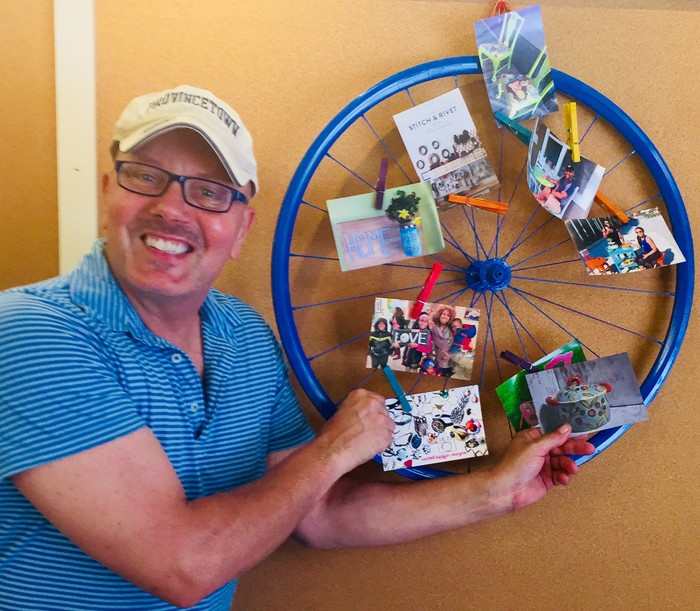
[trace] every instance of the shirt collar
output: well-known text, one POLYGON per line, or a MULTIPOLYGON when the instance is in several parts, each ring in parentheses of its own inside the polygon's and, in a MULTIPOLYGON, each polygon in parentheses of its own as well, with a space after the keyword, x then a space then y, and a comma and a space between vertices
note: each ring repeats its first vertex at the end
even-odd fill
MULTIPOLYGON (((73 301, 113 330, 129 332, 139 336, 152 335, 143 322, 115 279, 104 255, 105 238, 96 241, 90 253, 84 256, 76 268, 69 276, 70 290, 73 301)), ((230 297, 212 288, 208 294, 200 310, 202 323, 208 330, 223 338, 228 337, 232 327, 242 323, 240 316, 232 306, 230 297)))

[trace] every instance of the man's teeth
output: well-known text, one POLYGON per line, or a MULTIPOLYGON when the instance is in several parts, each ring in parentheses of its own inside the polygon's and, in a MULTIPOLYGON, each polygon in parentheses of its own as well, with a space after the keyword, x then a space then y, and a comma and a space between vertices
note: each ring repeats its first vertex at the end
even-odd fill
POLYGON ((179 242, 175 242, 159 238, 148 236, 146 236, 145 243, 149 246, 155 248, 168 254, 181 254, 188 251, 188 247, 186 244, 179 242))

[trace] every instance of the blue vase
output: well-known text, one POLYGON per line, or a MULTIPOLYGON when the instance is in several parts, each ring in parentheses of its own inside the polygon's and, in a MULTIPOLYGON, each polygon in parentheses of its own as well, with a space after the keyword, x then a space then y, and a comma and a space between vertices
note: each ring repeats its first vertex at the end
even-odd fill
POLYGON ((413 223, 401 225, 400 233, 403 250, 407 257, 411 257, 420 256, 423 252, 423 250, 420 233, 418 227, 413 223))

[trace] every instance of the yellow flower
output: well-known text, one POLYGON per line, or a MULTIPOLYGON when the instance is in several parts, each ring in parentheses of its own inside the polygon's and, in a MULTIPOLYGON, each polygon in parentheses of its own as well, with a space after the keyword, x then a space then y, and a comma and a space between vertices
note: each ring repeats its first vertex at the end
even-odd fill
POLYGON ((420 217, 416 217, 414 220, 415 225, 417 226, 421 224, 421 219, 420 217))
POLYGON ((410 217, 410 213, 405 209, 401 209, 398 214, 401 218, 405 219, 410 217))

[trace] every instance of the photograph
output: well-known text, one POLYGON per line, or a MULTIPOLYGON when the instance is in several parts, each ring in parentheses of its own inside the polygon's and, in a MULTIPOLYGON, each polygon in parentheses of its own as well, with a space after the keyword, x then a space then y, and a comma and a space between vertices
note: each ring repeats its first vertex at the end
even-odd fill
POLYGON ((628 353, 614 355, 528 374, 526 379, 540 426, 546 434, 565 424, 571 424, 573 435, 593 433, 597 431, 645 420, 647 415, 628 353))
MULTIPOLYGON (((532 398, 525 378, 529 371, 521 370, 496 388, 496 392, 499 398, 514 431, 530 428, 538 425, 538 421, 532 398)), ((532 363, 533 368, 540 370, 548 370, 560 366, 566 366, 586 360, 580 343, 574 340, 532 363)))
POLYGON ((668 226, 656 207, 634 213, 629 222, 623 225, 616 217, 608 217, 574 220, 567 220, 565 224, 589 275, 605 275, 626 273, 654 269, 685 262, 685 258, 677 244, 668 226))
POLYGON ((435 202, 430 185, 424 182, 385 190, 384 195, 384 209, 375 208, 376 192, 328 200, 327 207, 342 271, 354 270, 443 251, 445 247, 435 202))
POLYGON ((537 120, 530 139, 527 169, 528 186, 538 203, 546 210, 560 219, 586 218, 593 202, 594 197, 600 185, 605 169, 582 156, 579 162, 572 161, 571 151, 565 143, 554 136, 542 121, 537 120))
POLYGON ((533 117, 543 116, 558 110, 558 103, 545 42, 544 29, 540 6, 532 6, 497 15, 475 22, 475 34, 479 59, 493 112, 501 112, 511 119, 520 122, 533 117))
POLYGON ((434 197, 439 200, 452 193, 459 193, 467 196, 485 192, 497 186, 498 180, 489 162, 473 121, 460 90, 454 89, 442 95, 397 114, 393 118, 419 178, 431 184, 434 197))
POLYGON ((391 370, 434 376, 470 380, 472 375, 480 311, 472 308, 428 302, 416 320, 410 320, 409 315, 414 303, 407 300, 386 298, 375 298, 375 305, 370 328, 366 367, 372 369, 388 366, 391 370))
POLYGON ((381 455, 383 467, 385 471, 488 455, 478 386, 474 385, 405 396, 411 409, 407 413, 396 398, 386 399, 386 406, 395 423, 392 443, 381 455))

